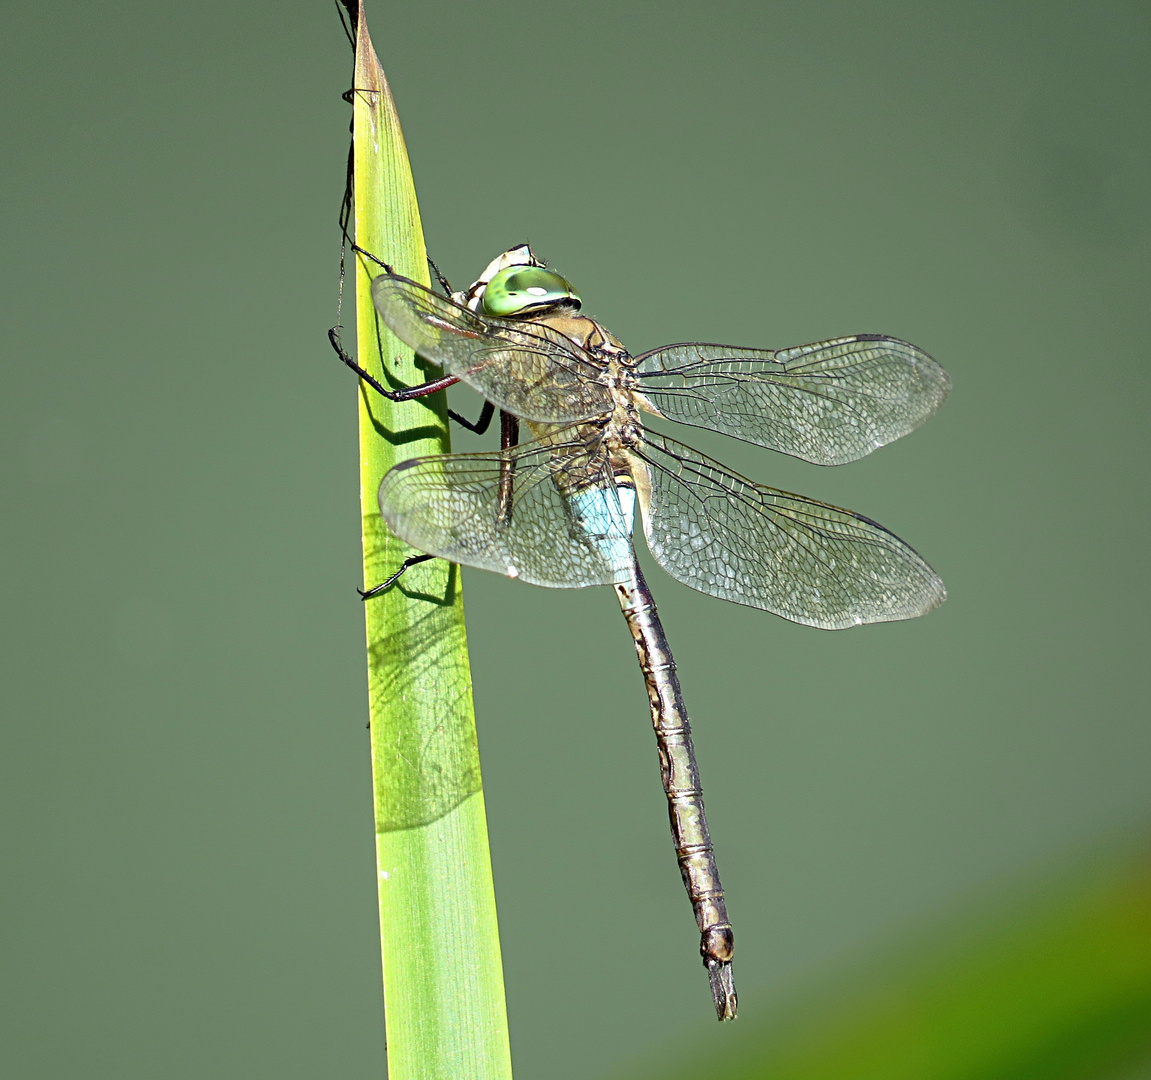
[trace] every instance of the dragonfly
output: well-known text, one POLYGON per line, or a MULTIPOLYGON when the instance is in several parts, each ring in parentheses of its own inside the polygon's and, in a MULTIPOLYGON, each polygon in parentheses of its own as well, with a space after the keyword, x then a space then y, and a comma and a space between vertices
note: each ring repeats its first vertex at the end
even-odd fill
POLYGON ((434 556, 550 588, 613 586, 633 639, 647 689, 676 857, 700 934, 700 950, 719 1020, 734 1019, 738 1007, 732 969, 734 937, 709 829, 689 720, 671 649, 632 544, 636 509, 649 551, 670 576, 700 592, 827 630, 911 618, 932 610, 946 599, 942 580, 911 546, 863 514, 751 482, 690 447, 643 426, 643 413, 717 432, 820 465, 854 461, 915 429, 933 414, 950 391, 948 374, 926 353, 903 340, 864 333, 778 350, 692 342, 668 345, 633 356, 603 325, 583 313, 579 293, 523 244, 502 253, 466 291, 441 295, 383 265, 371 289, 378 315, 397 336, 445 374, 419 386, 388 390, 333 343, 342 359, 378 391, 393 400, 410 400, 463 381, 486 399, 476 430, 485 430, 498 408, 502 419, 499 451, 426 456, 400 462, 385 475, 379 489, 379 510, 393 533, 419 552, 365 599, 393 585, 408 566, 434 556), (518 441, 521 421, 532 438, 518 441))

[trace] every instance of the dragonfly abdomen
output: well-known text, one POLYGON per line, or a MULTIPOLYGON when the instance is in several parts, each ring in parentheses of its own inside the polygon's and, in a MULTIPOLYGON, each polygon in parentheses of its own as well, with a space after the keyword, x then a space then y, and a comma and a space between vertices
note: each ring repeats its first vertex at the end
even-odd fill
POLYGON ((662 782, 668 804, 669 820, 681 875, 700 931, 700 952, 707 970, 718 1019, 735 1019, 737 1002, 731 969, 734 939, 705 814, 702 788, 688 719, 673 658, 652 597, 633 554, 630 581, 614 586, 634 641, 645 680, 658 749, 662 782))

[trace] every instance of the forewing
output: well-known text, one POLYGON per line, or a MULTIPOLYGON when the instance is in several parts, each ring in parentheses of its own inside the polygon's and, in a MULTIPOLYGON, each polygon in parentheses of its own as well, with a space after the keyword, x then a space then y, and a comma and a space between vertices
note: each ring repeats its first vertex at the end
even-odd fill
POLYGON ((569 338, 545 325, 481 316, 399 275, 381 275, 371 283, 375 308, 391 330, 418 353, 470 385, 497 406, 520 417, 541 422, 565 422, 602 415, 612 407, 601 367, 589 361, 587 354, 569 338))
POLYGON ((878 335, 857 335, 775 351, 696 343, 671 345, 637 357, 637 388, 661 414, 675 421, 720 432, 818 464, 835 465, 855 460, 917 428, 941 405, 951 387, 947 374, 927 353, 904 341, 878 335))
POLYGON ((399 537, 418 550, 456 562, 551 587, 582 587, 626 580, 631 550, 612 477, 585 442, 570 439, 562 432, 499 452, 429 456, 402 462, 386 473, 378 493, 383 518, 399 537), (604 492, 599 501, 610 500, 609 524, 593 532, 572 493, 576 485, 587 491, 592 483, 604 492))
POLYGON ((943 584, 924 560, 908 545, 878 524, 854 512, 749 482, 690 448, 650 432, 642 444, 632 450, 646 537, 652 553, 668 573, 683 583, 709 595, 773 612, 792 621, 828 629, 915 617, 937 607, 946 598, 943 584))

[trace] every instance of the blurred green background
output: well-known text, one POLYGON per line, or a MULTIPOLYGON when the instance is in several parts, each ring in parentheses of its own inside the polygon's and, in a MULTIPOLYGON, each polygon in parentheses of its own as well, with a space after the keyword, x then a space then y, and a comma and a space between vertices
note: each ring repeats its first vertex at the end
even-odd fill
MULTIPOLYGON (((740 1025, 754 1026, 889 941, 1151 818, 1151 740, 1147 720, 1147 360, 1149 8, 1142 4, 835 2, 390 4, 378 0, 369 19, 404 122, 431 252, 453 282, 466 283, 500 250, 527 239, 581 290, 587 308, 636 351, 685 338, 779 347, 852 332, 888 332, 922 345, 952 372, 954 395, 924 430, 856 464, 829 471, 693 431, 687 439, 756 479, 866 512, 913 543, 945 578, 951 599, 927 619, 828 635, 693 593, 654 570, 650 576, 682 671, 739 948, 740 1025)), ((4 622, 3 879, 3 1074, 15 1078, 378 1077, 383 1067, 358 556, 354 385, 323 340, 333 321, 351 59, 332 6, 323 2, 162 3, 6 5, 0 74, 4 110, 2 536, 4 622)), ((557 1080, 625 1074, 700 1037, 722 1045, 669 841, 644 693, 626 629, 607 590, 548 591, 468 570, 465 590, 517 1075, 557 1080), (589 885, 589 870, 615 879, 609 896, 589 885)))

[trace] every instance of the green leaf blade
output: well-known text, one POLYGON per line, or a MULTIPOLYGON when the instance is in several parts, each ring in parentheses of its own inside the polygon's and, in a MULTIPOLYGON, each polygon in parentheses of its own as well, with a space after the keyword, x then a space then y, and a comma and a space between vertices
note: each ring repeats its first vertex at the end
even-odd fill
MULTIPOLYGON (((436 559, 411 568, 396 588, 366 604, 374 796, 389 1073, 390 1080, 503 1080, 511 1075, 503 980, 458 567, 436 559)), ((392 95, 373 47, 360 5, 353 103, 356 243, 416 281, 428 283, 426 255, 412 176, 392 95)), ((365 588, 384 580, 412 553, 381 521, 376 492, 386 470, 403 459, 449 450, 445 395, 394 404, 361 385, 359 426, 365 588)), ((369 287, 380 267, 358 255, 356 279, 358 360, 385 385, 406 386, 426 381, 433 374, 376 318, 369 287)))

